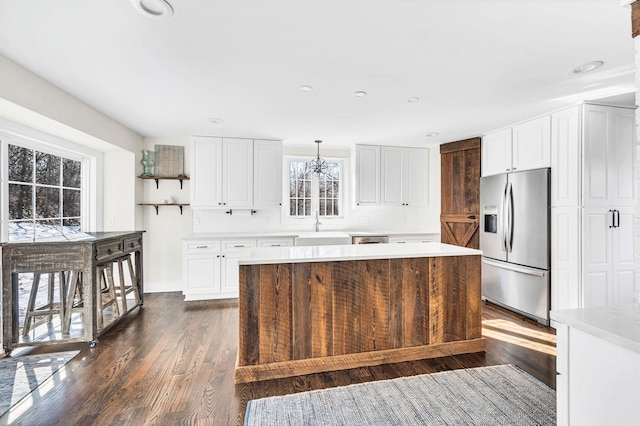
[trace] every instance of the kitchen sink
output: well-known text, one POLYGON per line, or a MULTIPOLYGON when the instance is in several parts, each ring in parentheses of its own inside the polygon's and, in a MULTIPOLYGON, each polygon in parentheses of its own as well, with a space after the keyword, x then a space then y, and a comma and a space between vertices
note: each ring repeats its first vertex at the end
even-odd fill
POLYGON ((335 245, 346 245, 351 244, 351 235, 345 232, 327 231, 322 231, 318 232, 312 232, 299 234, 295 240, 295 246, 335 245))

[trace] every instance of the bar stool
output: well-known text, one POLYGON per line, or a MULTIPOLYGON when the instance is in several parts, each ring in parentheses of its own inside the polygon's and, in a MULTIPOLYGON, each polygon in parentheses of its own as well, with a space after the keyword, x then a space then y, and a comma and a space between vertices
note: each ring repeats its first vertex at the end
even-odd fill
POLYGON ((97 328, 100 329, 104 327, 105 314, 104 310, 109 306, 113 306, 112 310, 113 310, 114 319, 120 317, 120 310, 117 301, 115 286, 113 275, 113 264, 111 261, 110 263, 98 266, 98 270, 97 271, 99 288, 97 292, 97 298, 96 302, 100 309, 99 313, 97 316, 97 328))
POLYGON ((134 269, 130 254, 127 255, 114 259, 114 263, 117 263, 118 267, 119 283, 119 288, 116 288, 116 292, 117 296, 121 297, 123 313, 127 313, 128 309, 126 295, 133 292, 136 305, 142 304, 138 286, 138 282, 136 272, 134 269), (125 283, 124 268, 122 263, 126 262, 128 266, 129 278, 130 283, 125 283))
POLYGON ((34 273, 30 294, 25 314, 24 323, 22 331, 22 336, 27 336, 33 324, 38 325, 37 318, 48 316, 48 322, 51 322, 54 314, 58 314, 62 325, 64 322, 65 289, 65 279, 64 272, 49 272, 47 296, 47 303, 38 307, 35 306, 41 278, 41 273, 34 273), (54 301, 55 285, 55 274, 59 273, 59 301, 54 301))
POLYGON ((83 291, 83 287, 82 271, 69 271, 65 273, 66 302, 64 308, 64 319, 62 327, 62 333, 68 335, 70 331, 70 327, 73 313, 78 312, 82 315, 84 315, 83 291))

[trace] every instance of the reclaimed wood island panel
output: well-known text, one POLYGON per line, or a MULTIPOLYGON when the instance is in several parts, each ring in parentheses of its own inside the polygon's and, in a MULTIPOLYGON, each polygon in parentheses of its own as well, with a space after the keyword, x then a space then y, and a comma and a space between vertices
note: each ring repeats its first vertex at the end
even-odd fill
POLYGON ((322 246, 256 250, 252 258, 240 260, 239 343, 236 382, 241 383, 329 371, 484 351, 485 343, 481 329, 480 251, 437 243, 414 243, 402 245, 322 246))

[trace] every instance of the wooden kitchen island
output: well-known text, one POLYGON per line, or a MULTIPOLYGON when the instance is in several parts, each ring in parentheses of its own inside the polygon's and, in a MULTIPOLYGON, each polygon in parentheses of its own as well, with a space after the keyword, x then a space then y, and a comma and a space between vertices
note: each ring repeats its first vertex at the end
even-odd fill
POLYGON ((439 243, 391 244, 298 247, 255 249, 248 258, 240 260, 239 339, 236 382, 241 383, 368 366, 484 351, 485 343, 481 329, 481 290, 480 273, 481 251, 439 243))

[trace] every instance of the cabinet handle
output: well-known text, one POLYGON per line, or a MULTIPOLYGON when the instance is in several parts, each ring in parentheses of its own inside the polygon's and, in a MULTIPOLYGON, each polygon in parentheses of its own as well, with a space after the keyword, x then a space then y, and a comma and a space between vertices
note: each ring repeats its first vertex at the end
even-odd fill
POLYGON ((246 246, 243 244, 237 244, 233 246, 236 248, 241 248, 246 246))
POLYGON ((610 229, 615 227, 615 214, 613 209, 609 209, 609 211, 611 214, 611 218, 612 220, 610 225, 609 226, 610 229))
POLYGON ((206 245, 199 245, 201 246, 196 246, 197 249, 208 248, 208 246, 206 245))
POLYGON ((511 170, 508 168, 504 170, 508 171, 506 172, 508 172, 511 170))
POLYGON ((227 256, 223 255, 220 257, 224 258, 227 256))
POLYGON ((275 247, 279 247, 282 245, 280 244, 273 244, 270 246, 275 247))
POLYGON ((110 254, 114 253, 113 252, 111 248, 109 248, 108 250, 107 248, 107 253, 110 254))
POLYGON ((476 216, 474 215, 469 215, 468 218, 469 219, 475 220, 476 218, 476 216))
POLYGON ((614 228, 619 228, 620 226, 620 221, 619 210, 615 209, 614 210, 614 228))

